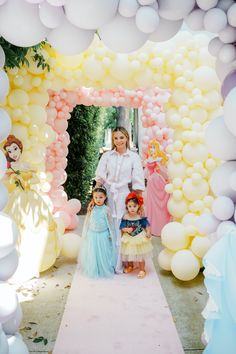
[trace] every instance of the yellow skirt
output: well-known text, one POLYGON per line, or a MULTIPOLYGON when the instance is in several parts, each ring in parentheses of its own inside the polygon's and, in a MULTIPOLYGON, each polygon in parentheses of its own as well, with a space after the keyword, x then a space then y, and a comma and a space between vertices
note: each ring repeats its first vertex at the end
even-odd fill
POLYGON ((146 235, 145 231, 143 231, 137 235, 133 237, 128 234, 129 233, 124 233, 121 240, 121 251, 122 261, 134 261, 139 262, 147 259, 151 257, 152 257, 152 253, 153 247, 150 239, 146 237, 146 235))

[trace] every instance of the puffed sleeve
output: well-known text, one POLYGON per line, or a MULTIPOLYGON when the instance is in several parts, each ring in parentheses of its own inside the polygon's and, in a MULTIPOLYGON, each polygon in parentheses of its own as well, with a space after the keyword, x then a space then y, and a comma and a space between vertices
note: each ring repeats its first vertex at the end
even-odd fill
POLYGON ((149 225, 150 227, 150 224, 147 218, 148 217, 143 217, 141 220, 141 226, 144 228, 148 227, 149 225))
POLYGON ((132 189, 135 190, 140 190, 144 191, 145 190, 144 177, 144 173, 141 161, 139 156, 137 153, 133 153, 132 156, 133 163, 132 170, 131 180, 132 184, 132 189))
POLYGON ((127 227, 127 220, 123 219, 122 218, 120 225, 120 227, 118 228, 122 229, 127 227))
POLYGON ((103 184, 106 182, 107 176, 107 163, 109 155, 109 152, 107 152, 103 154, 100 159, 95 173, 95 178, 96 182, 103 184))

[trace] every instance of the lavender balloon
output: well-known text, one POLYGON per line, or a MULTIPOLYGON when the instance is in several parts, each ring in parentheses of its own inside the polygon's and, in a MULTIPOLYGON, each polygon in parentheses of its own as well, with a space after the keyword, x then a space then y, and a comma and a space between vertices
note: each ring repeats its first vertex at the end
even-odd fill
POLYGON ((226 76, 223 82, 221 90, 221 94, 223 98, 224 99, 225 99, 229 92, 235 87, 236 87, 236 69, 234 69, 226 76))

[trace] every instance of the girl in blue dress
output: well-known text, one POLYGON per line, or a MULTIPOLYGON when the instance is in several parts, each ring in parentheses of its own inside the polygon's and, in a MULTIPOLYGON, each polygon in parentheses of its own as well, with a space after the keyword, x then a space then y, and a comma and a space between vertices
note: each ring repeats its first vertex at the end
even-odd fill
POLYGON ((130 192, 126 198, 125 205, 126 203, 127 213, 123 217, 121 221, 120 228, 122 232, 121 247, 121 253, 122 261, 126 263, 126 267, 124 268, 124 272, 127 273, 131 272, 133 269, 133 262, 138 262, 139 268, 138 278, 144 278, 146 274, 145 269, 145 260, 151 257, 153 248, 150 238, 151 238, 150 225, 148 221, 147 217, 141 217, 141 210, 143 203, 143 198, 139 195, 134 192, 130 192))
POLYGON ((88 212, 86 217, 83 229, 83 235, 80 257, 80 265, 82 273, 91 278, 107 278, 113 276, 116 262, 116 254, 114 238, 113 234, 111 217, 108 208, 105 203, 107 198, 106 189, 102 186, 100 187, 94 187, 92 194, 92 198, 94 202, 94 206, 91 211, 88 212))

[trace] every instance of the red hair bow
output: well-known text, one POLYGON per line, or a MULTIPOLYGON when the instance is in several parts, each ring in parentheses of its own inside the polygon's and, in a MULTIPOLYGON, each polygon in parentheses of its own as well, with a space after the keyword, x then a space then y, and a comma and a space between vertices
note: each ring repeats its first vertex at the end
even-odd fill
POLYGON ((143 197, 137 194, 135 193, 137 192, 130 192, 126 198, 125 203, 127 204, 129 200, 133 199, 137 199, 139 207, 140 205, 141 207, 144 203, 144 201, 143 197))

